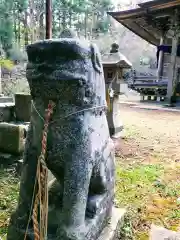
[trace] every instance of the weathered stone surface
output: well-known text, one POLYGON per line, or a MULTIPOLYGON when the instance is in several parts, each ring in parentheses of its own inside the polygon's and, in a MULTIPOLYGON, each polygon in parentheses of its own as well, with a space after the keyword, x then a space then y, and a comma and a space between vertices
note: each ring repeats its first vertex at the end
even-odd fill
POLYGON ((12 163, 14 159, 12 154, 6 153, 1 153, 0 151, 0 165, 2 166, 12 163))
POLYGON ((0 168, 4 169, 9 168, 15 170, 16 174, 20 175, 21 173, 23 161, 22 162, 22 158, 23 152, 21 155, 17 155, 5 153, 1 153, 0 151, 0 168))
MULTIPOLYGON (((114 195, 114 146, 109 135, 106 112, 105 85, 103 75, 103 70, 100 58, 99 52, 95 46, 88 42, 84 42, 70 38, 68 39, 42 41, 28 46, 27 50, 29 62, 27 66, 27 77, 30 88, 34 106, 32 112, 30 126, 26 142, 18 207, 11 219, 7 239, 10 240, 23 240, 29 216, 34 186, 37 162, 38 156, 40 155, 44 113, 50 99, 54 101, 56 105, 49 128, 46 163, 54 178, 51 177, 49 185, 49 205, 48 240, 96 240, 110 219, 111 215, 114 195)), ((28 239, 34 239, 31 221, 28 233, 28 239)))
POLYGON ((14 103, 0 103, 0 122, 9 122, 13 119, 14 107, 14 103))
POLYGON ((0 96, 0 103, 14 103, 14 101, 12 97, 4 96, 0 96))
POLYGON ((100 238, 99 236, 98 240, 116 240, 120 239, 120 233, 119 235, 122 225, 123 227, 124 219, 126 211, 125 209, 121 209, 115 208, 113 207, 112 211, 112 215, 111 219, 109 223, 103 230, 101 233, 100 238))
POLYGON ((30 122, 31 110, 31 95, 22 93, 16 93, 15 96, 15 113, 16 119, 17 121, 30 122))
POLYGON ((157 227, 159 226, 152 225, 151 228, 150 236, 150 240, 180 240, 180 233, 179 233, 172 231, 169 230, 162 227, 157 227))
POLYGON ((23 159, 18 159, 16 162, 16 167, 15 165, 16 173, 19 175, 21 175, 23 163, 23 159))
POLYGON ((31 123, 27 122, 19 122, 13 121, 9 123, 12 124, 22 127, 24 130, 24 138, 26 138, 29 127, 29 124, 31 123))
POLYGON ((20 154, 24 149, 24 128, 17 125, 6 123, 0 123, 0 151, 7 152, 5 153, 20 154))

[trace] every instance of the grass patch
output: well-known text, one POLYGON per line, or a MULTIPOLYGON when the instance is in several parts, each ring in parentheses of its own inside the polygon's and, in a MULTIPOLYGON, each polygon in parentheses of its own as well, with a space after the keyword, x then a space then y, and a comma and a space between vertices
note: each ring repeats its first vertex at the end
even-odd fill
POLYGON ((19 192, 19 180, 12 171, 9 172, 3 169, 0 169, 0 236, 2 236, 5 234, 6 234, 10 216, 12 212, 15 208, 17 203, 17 200, 19 192))
POLYGON ((169 229, 177 231, 180 224, 180 206, 177 200, 180 196, 180 185, 178 182, 178 175, 180 176, 179 168, 177 165, 172 168, 172 167, 155 164, 153 165, 141 165, 137 164, 125 166, 119 163, 117 165, 116 190, 116 197, 117 205, 120 207, 124 206, 128 209, 130 216, 132 220, 132 226, 134 239, 141 240, 145 240, 149 239, 149 230, 152 223, 163 226, 169 229))

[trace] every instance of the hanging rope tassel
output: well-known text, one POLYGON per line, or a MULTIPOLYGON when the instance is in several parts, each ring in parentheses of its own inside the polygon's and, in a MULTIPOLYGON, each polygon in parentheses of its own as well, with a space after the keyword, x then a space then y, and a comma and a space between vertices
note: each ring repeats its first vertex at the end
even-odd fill
POLYGON ((38 160, 37 170, 36 175, 38 185, 38 189, 37 193, 35 197, 33 212, 32 217, 33 221, 34 235, 34 239, 37 240, 45 240, 47 239, 47 235, 48 215, 48 169, 45 162, 46 153, 47 145, 47 139, 48 127, 50 119, 53 113, 53 109, 55 105, 51 100, 48 105, 48 109, 46 111, 44 128, 43 133, 41 150, 41 154, 38 160), (40 215, 39 224, 38 222, 38 207, 40 210, 40 215))

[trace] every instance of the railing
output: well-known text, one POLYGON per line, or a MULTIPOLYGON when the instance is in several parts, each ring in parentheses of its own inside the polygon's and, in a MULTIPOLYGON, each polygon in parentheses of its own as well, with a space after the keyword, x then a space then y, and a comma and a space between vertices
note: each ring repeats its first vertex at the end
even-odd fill
POLYGON ((161 82, 168 81, 168 78, 166 77, 161 77, 159 81, 158 81, 156 76, 134 76, 136 77, 132 77, 132 79, 133 83, 142 82, 140 83, 145 83, 150 82, 148 83, 153 82, 151 83, 156 82, 161 82))
POLYGON ((167 88, 168 80, 168 78, 166 77, 160 77, 162 78, 158 81, 156 76, 134 76, 134 78, 133 76, 129 82, 128 81, 128 86, 131 88, 156 88, 158 87, 163 88, 167 88))

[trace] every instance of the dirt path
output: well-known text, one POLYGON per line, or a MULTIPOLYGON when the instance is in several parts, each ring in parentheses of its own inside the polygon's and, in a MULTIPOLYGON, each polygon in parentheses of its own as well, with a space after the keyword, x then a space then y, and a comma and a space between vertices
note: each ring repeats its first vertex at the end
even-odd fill
POLYGON ((126 155, 124 156, 129 157, 137 155, 142 155, 143 160, 149 162, 158 160, 155 157, 158 153, 158 159, 163 158, 163 161, 179 161, 180 159, 179 152, 180 154, 180 113, 152 110, 147 110, 135 108, 122 104, 121 107, 122 115, 121 115, 125 128, 126 136, 130 136, 127 142, 126 139, 120 141, 118 150, 119 154, 126 155), (145 155, 148 155, 146 160, 145 155))

